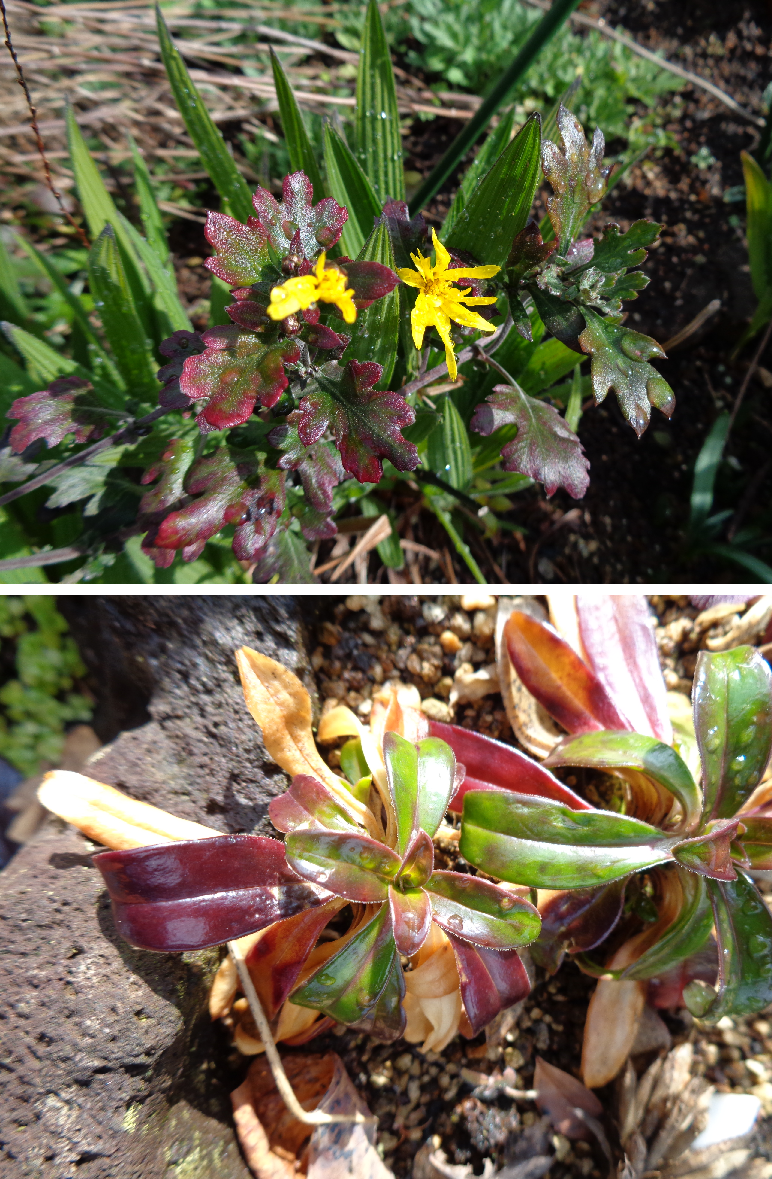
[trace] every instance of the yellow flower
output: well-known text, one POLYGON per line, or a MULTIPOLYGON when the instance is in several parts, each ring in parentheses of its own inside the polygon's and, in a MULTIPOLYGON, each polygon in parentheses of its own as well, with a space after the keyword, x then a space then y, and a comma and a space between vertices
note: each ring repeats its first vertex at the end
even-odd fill
POLYGON ((333 267, 325 270, 326 253, 322 253, 316 264, 315 271, 307 275, 292 277, 271 290, 268 314, 274 320, 280 320, 301 310, 305 310, 318 302, 327 302, 335 304, 341 312, 346 323, 351 325, 356 321, 357 311, 354 301, 354 291, 346 287, 347 277, 343 271, 333 267))
POLYGON ((411 315, 412 335, 416 348, 421 348, 426 327, 435 326, 444 343, 449 376, 455 382, 457 375, 457 364, 450 332, 451 321, 483 331, 492 332, 497 329, 479 314, 469 310, 469 306, 494 304, 495 297, 468 297, 471 287, 464 290, 452 285, 455 280, 465 277, 476 278, 490 278, 500 270, 500 266, 494 265, 448 269, 451 257, 432 229, 432 236, 436 259, 434 267, 421 253, 411 255, 417 270, 399 269, 398 273, 403 282, 418 289, 419 293, 411 315))

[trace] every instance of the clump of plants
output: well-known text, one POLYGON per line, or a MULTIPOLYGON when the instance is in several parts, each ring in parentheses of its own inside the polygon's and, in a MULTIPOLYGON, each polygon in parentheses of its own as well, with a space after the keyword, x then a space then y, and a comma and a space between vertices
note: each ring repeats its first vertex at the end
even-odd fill
MULTIPOLYGON (((400 568, 403 557, 384 498, 405 474, 414 480, 474 577, 484 580, 462 533, 468 526, 494 538, 509 494, 538 480, 550 495, 560 486, 579 499, 588 487, 588 463, 576 432, 585 390, 600 404, 613 389, 624 415, 639 435, 647 426, 653 404, 669 416, 675 406, 672 390, 649 362, 663 354, 659 344, 624 324, 623 305, 648 283, 638 268, 660 227, 638 220, 625 234, 612 224, 596 239, 583 235, 587 219, 606 191, 610 169, 599 129, 589 145, 577 118, 561 105, 556 116, 557 142, 542 138, 539 115, 531 116, 514 136, 513 111, 502 116, 465 173, 444 223, 430 233, 420 210, 467 150, 468 132, 408 206, 392 65, 377 6, 371 2, 363 33, 353 148, 328 123, 321 169, 290 87, 274 59, 275 84, 292 171, 284 180, 281 202, 265 189, 249 192, 158 16, 161 51, 178 105, 227 211, 209 213, 205 235, 213 248, 213 326, 194 332, 177 293, 164 226, 142 158, 135 155, 135 178, 144 234, 116 210, 70 111, 68 125, 72 163, 89 232, 89 298, 72 293, 47 258, 26 244, 62 295, 77 331, 77 355, 64 356, 19 323, 6 323, 5 334, 25 360, 36 388, 12 402, 0 477, 17 485, 0 498, 0 509, 41 488, 39 505, 70 520, 69 545, 47 559, 73 562, 69 576, 85 579, 149 580, 181 558, 211 580, 311 581, 310 548, 336 535, 338 518, 351 505, 389 522, 378 551, 384 563, 400 568), (542 226, 528 219, 542 177, 552 188, 542 226), (589 357, 589 380, 578 367, 589 357), (43 443, 52 457, 38 461, 43 443)), ((534 32, 531 61, 548 34, 534 32)))

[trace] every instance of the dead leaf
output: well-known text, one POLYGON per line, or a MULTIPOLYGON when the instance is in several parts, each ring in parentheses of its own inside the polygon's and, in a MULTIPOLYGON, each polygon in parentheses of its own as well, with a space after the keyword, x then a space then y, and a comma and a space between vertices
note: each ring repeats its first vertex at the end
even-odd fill
POLYGON ((593 1135, 584 1120, 574 1111, 578 1108, 595 1119, 602 1115, 603 1107, 593 1093, 574 1077, 537 1056, 533 1083, 537 1093, 536 1104, 540 1112, 547 1115, 555 1131, 570 1139, 592 1140, 593 1135))
POLYGON ((350 1116, 357 1112, 363 1114, 367 1120, 357 1123, 332 1123, 315 1127, 309 1147, 308 1166, 308 1179, 388 1179, 394 1179, 392 1172, 384 1165, 375 1147, 377 1119, 371 1115, 369 1109, 359 1096, 339 1058, 333 1055, 335 1065, 332 1079, 317 1108, 331 1115, 350 1116))
MULTIPOLYGON (((636 1037, 640 1020, 645 1004, 646 984, 635 980, 612 980, 600 979, 590 1001, 586 1019, 581 1066, 584 1083, 590 1088, 596 1088, 606 1084, 616 1076, 627 1060, 636 1037)), ((613 959, 610 968, 617 968, 613 959)))

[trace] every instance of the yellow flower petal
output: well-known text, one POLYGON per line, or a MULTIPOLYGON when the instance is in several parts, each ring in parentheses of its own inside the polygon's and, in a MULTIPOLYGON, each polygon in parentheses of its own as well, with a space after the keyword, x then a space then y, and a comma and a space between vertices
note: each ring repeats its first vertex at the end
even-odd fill
MULTIPOLYGON (((451 259, 449 253, 442 243, 438 239, 434 228, 432 228, 432 240, 435 251, 436 258, 435 269, 435 276, 440 277, 439 271, 446 272, 451 259)), ((443 272, 442 277, 447 277, 443 272)))
POLYGON ((495 326, 476 313, 461 306, 454 307, 453 316, 454 321, 464 326, 474 328, 481 331, 492 332, 496 330, 495 326))
POLYGON ((407 268, 398 268, 397 273, 402 281, 408 285, 422 290, 425 284, 421 276, 414 271, 407 268))
POLYGON ((443 276, 446 280, 454 281, 462 277, 484 278, 488 278, 492 277, 500 271, 501 267, 493 265, 484 265, 486 266, 468 267, 464 267, 447 270, 443 276))

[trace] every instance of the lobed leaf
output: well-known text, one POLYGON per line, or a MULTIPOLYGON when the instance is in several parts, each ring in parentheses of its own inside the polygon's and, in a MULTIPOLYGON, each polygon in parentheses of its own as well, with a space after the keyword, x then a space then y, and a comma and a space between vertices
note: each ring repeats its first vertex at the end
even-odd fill
POLYGON ((559 244, 559 253, 565 256, 582 226, 591 206, 599 201, 605 193, 611 166, 602 166, 605 143, 602 132, 596 127, 591 145, 587 144, 583 129, 577 118, 560 103, 557 121, 563 151, 547 139, 542 146, 542 165, 545 176, 553 188, 553 195, 547 198, 547 211, 559 244))
POLYGON ((259 187, 252 199, 257 218, 275 251, 281 255, 298 252, 308 260, 312 260, 323 250, 328 250, 337 243, 348 217, 347 210, 330 197, 322 200, 314 207, 312 183, 303 171, 298 171, 284 177, 282 188, 282 200, 279 204, 268 190, 259 187))
POLYGON ((288 864, 302 877, 327 888, 332 892, 349 900, 367 904, 387 900, 389 882, 395 878, 400 868, 401 858, 383 844, 362 834, 346 832, 302 831, 296 829, 287 836, 285 845, 288 864))
POLYGON ((303 120, 302 115, 278 57, 271 46, 269 49, 274 82, 284 137, 290 160, 290 166, 293 172, 303 171, 311 181, 314 198, 320 202, 324 195, 324 187, 316 156, 310 142, 303 120))
POLYGON ((530 980, 522 960, 516 950, 498 951, 475 945, 449 934, 456 960, 463 1005, 472 1030, 475 1035, 491 1022, 500 1011, 511 1006, 527 996, 531 988, 530 980))
POLYGON ((269 816, 273 826, 285 834, 301 829, 317 831, 360 832, 360 828, 355 816, 329 788, 315 777, 307 774, 297 774, 293 778, 290 788, 277 798, 272 799, 269 805, 269 816))
POLYGON ((572 734, 580 734, 600 729, 623 730, 629 727, 601 683, 568 643, 551 629, 525 613, 514 610, 504 628, 504 641, 514 668, 524 685, 553 718, 572 734))
POLYGON ((519 795, 494 792, 470 791, 465 798, 459 851, 470 863, 503 880, 543 888, 585 888, 612 882, 630 874, 673 859, 671 848, 676 840, 665 836, 652 825, 607 811, 573 811, 563 805, 519 795))
POLYGON ((662 226, 657 223, 645 219, 641 219, 631 224, 628 230, 622 233, 618 225, 611 223, 604 229, 602 237, 594 243, 591 265, 605 273, 611 273, 640 265, 646 258, 648 249, 655 243, 662 226))
POLYGON ((518 385, 500 384, 486 400, 478 405, 469 428, 486 437, 502 426, 517 425, 517 436, 501 448, 502 470, 524 474, 544 484, 546 494, 550 496, 560 487, 564 487, 574 499, 582 498, 589 483, 589 462, 579 439, 556 409, 547 403, 528 396, 518 385))
POLYGON ((344 472, 338 453, 329 442, 321 441, 306 447, 300 440, 297 425, 298 414, 295 410, 285 423, 275 427, 268 436, 269 443, 281 451, 282 455, 277 464, 281 470, 298 470, 307 506, 315 513, 317 522, 312 529, 308 510, 300 518, 301 527, 308 540, 335 535, 337 530, 332 518, 334 488, 344 479, 344 472), (316 532, 315 536, 308 535, 312 530, 316 532))
POLYGON ((374 389, 381 376, 380 365, 351 360, 342 371, 334 362, 323 367, 306 387, 306 393, 299 406, 297 423, 300 440, 306 445, 314 445, 329 427, 339 450, 344 469, 361 482, 379 482, 382 476, 382 457, 388 458, 399 471, 412 470, 418 465, 418 453, 416 447, 404 439, 399 428, 413 423, 415 413, 400 394, 374 389))
POLYGON ((269 245, 269 232, 256 217, 248 216, 245 225, 227 214, 209 211, 207 215, 205 234, 207 241, 215 248, 216 254, 205 261, 204 266, 230 286, 247 287, 259 282, 278 281, 278 272, 272 260, 269 245))
POLYGON ((640 437, 648 424, 652 405, 670 417, 675 407, 674 394, 668 383, 648 362, 654 357, 664 357, 664 352, 652 338, 631 330, 615 321, 615 316, 604 319, 585 306, 582 310, 586 326, 578 339, 583 351, 591 355, 591 381, 596 404, 602 403, 611 388, 615 391, 623 414, 640 437))
POLYGON ((159 345, 159 352, 168 359, 168 363, 158 370, 156 376, 163 386, 159 394, 159 404, 165 407, 185 410, 190 408, 192 400, 180 391, 180 380, 187 357, 203 352, 206 346, 200 333, 182 329, 174 332, 170 337, 159 345))
POLYGON ((700 652, 696 666, 693 693, 694 724, 702 763, 703 814, 706 819, 727 818, 734 816, 756 787, 768 763, 772 744, 772 673, 766 660, 750 646, 741 646, 729 651, 716 653, 700 652))
POLYGON ((185 497, 185 480, 187 473, 195 458, 195 448, 191 439, 170 439, 159 459, 146 469, 140 480, 143 485, 159 480, 156 486, 147 491, 140 502, 139 516, 149 520, 157 519, 158 513, 166 512, 183 501, 185 497))
POLYGON ((522 794, 532 794, 564 803, 576 810, 591 809, 589 804, 532 759, 514 747, 462 727, 430 720, 430 735, 439 738, 451 748, 458 762, 465 767, 466 777, 460 788, 449 800, 448 809, 457 811, 461 809, 463 797, 469 789, 480 789, 485 782, 488 789, 515 790, 522 794))
POLYGON ((107 422, 97 398, 93 396, 90 382, 79 377, 62 377, 51 382, 47 388, 15 400, 7 411, 7 417, 19 423, 11 429, 9 438, 12 451, 20 453, 37 440, 44 440, 49 448, 56 446, 71 434, 75 443, 96 441, 105 431, 107 422))
POLYGON ((250 418, 258 402, 266 409, 275 405, 289 382, 284 365, 297 363, 301 357, 301 344, 297 338, 282 339, 267 344, 261 336, 235 325, 211 328, 201 336, 207 350, 199 355, 190 356, 185 363, 180 381, 180 391, 192 400, 207 400, 207 404, 199 413, 196 420, 202 433, 225 429, 242 424, 250 418))
POLYGON ((390 909, 396 947, 400 954, 411 956, 418 952, 429 932, 432 918, 432 906, 429 896, 423 888, 417 887, 404 891, 391 886, 388 891, 390 909))
POLYGON ((541 922, 538 912, 533 905, 509 891, 479 878, 450 871, 435 871, 425 886, 430 898, 435 922, 447 933, 490 949, 499 950, 512 949, 532 941, 538 936, 541 922))
POLYGON ((696 1016, 712 1024, 724 1015, 737 1016, 761 1011, 772 1002, 772 917, 751 880, 739 871, 733 882, 707 881, 718 947, 719 972, 715 988, 696 981, 684 988, 684 999, 689 1010, 696 1016))
POLYGON ((683 827, 692 831, 698 824, 702 808, 702 795, 687 766, 675 750, 654 738, 638 733, 601 731, 562 740, 545 760, 544 764, 551 766, 583 766, 608 769, 626 768, 636 770, 647 775, 676 798, 683 809, 683 827))

